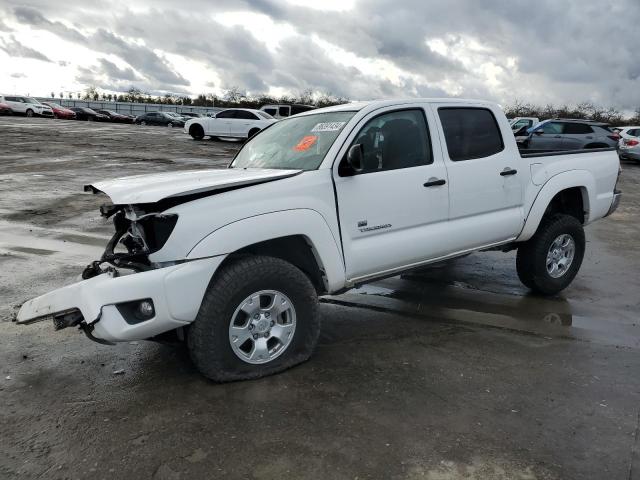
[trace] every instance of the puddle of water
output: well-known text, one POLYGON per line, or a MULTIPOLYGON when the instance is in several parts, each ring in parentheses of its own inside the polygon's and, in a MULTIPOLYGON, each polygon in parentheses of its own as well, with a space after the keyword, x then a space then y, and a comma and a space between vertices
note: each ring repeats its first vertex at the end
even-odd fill
POLYGON ((370 284, 349 291, 343 295, 332 298, 388 310, 449 321, 471 323, 527 332, 548 336, 574 338, 608 344, 635 347, 640 347, 640 323, 625 318, 623 312, 606 311, 580 303, 573 303, 562 297, 544 297, 528 294, 495 293, 475 288, 466 288, 463 283, 454 285, 447 283, 439 284, 434 281, 422 282, 395 277, 370 284))
POLYGON ((35 248, 27 247, 11 246, 7 248, 12 251, 18 252, 38 255, 45 256, 51 255, 55 253, 55 251, 51 250, 35 248))

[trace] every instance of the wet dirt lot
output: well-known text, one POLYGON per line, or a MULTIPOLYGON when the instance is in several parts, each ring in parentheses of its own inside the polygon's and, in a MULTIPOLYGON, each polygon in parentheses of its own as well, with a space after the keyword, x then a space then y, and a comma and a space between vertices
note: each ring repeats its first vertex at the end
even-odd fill
POLYGON ((186 478, 511 479, 640 479, 639 424, 640 398, 640 274, 640 165, 625 164, 620 186, 626 196, 614 216, 587 227, 588 248, 583 268, 572 286, 555 298, 532 297, 516 280, 513 254, 479 253, 412 274, 371 284, 337 297, 326 298, 322 304, 323 330, 317 351, 310 361, 281 375, 256 381, 215 385, 196 373, 184 348, 139 341, 110 347, 93 343, 72 328, 54 333, 50 322, 21 327, 10 321, 22 301, 73 281, 85 264, 99 254, 112 229, 96 212, 104 198, 82 193, 82 185, 96 180, 143 173, 225 166, 238 146, 209 140, 196 143, 176 129, 0 117, 0 478, 125 478, 182 479, 186 478))

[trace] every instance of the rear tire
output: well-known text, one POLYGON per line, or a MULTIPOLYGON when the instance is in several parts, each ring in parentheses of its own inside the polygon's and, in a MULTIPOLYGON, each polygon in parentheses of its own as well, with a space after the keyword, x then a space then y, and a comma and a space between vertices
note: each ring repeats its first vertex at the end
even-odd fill
POLYGON ((248 135, 247 140, 251 139, 253 136, 260 132, 260 129, 258 128, 252 128, 248 133, 248 135))
POLYGON ((204 131, 202 126, 198 124, 195 124, 190 126, 189 130, 189 134, 191 135, 194 140, 202 140, 204 137, 204 131))
POLYGON ((174 124, 173 126, 173 123, 169 122, 167 125, 168 128, 173 128, 174 124))
POLYGON ((534 291, 546 295, 553 295, 567 287, 574 279, 581 265, 585 250, 585 237, 582 225, 576 218, 565 214, 556 214, 547 219, 544 219, 533 237, 518 248, 516 260, 517 275, 523 284, 534 291))
POLYGON ((308 277, 296 267, 281 259, 264 256, 243 256, 232 260, 215 274, 206 292, 196 319, 190 326, 187 337, 188 346, 192 360, 203 375, 216 382, 225 382, 257 378, 277 373, 307 360, 315 349, 320 329, 320 319, 316 291, 308 277), (278 320, 280 314, 276 313, 270 317, 275 320, 264 338, 258 333, 264 326, 248 326, 252 319, 265 315, 270 307, 262 302, 261 292, 276 292, 282 296, 273 298, 274 306, 277 298, 286 298, 290 302, 282 301, 283 305, 292 306, 293 316, 293 331, 288 334, 286 345, 279 343, 276 331, 283 317, 278 320), (248 355, 259 350, 260 341, 269 347, 264 360, 253 363, 248 359, 243 359, 241 349, 245 344, 248 355), (232 327, 247 324, 246 332, 253 332, 247 339, 235 337, 235 341, 244 342, 240 344, 232 342, 232 327), (248 310, 246 300, 258 294, 258 301, 249 303, 259 308, 255 312, 249 313, 238 324, 238 315, 248 310))

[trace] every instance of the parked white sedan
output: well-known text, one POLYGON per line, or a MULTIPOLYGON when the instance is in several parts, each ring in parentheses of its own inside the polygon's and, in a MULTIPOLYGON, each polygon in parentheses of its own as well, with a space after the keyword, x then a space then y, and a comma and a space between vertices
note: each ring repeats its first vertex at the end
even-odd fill
POLYGON ((228 109, 220 112, 213 117, 194 118, 187 121, 184 127, 184 131, 190 135, 196 140, 200 140, 205 136, 228 138, 236 138, 247 139, 278 120, 263 111, 251 109, 228 109))

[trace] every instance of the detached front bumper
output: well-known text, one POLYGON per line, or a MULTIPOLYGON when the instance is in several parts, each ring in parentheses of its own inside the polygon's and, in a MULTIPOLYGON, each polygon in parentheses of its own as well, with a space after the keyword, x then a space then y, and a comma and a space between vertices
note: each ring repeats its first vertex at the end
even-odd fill
POLYGON ((17 316, 17 323, 26 324, 76 312, 82 315, 81 325, 89 330, 95 338, 112 342, 138 340, 143 340, 186 325, 195 320, 206 289, 213 274, 225 257, 218 256, 191 261, 168 267, 120 276, 116 270, 64 287, 33 299, 23 304, 17 316), (130 314, 127 307, 128 303, 149 299, 153 302, 154 314, 150 319, 141 320, 130 314))

